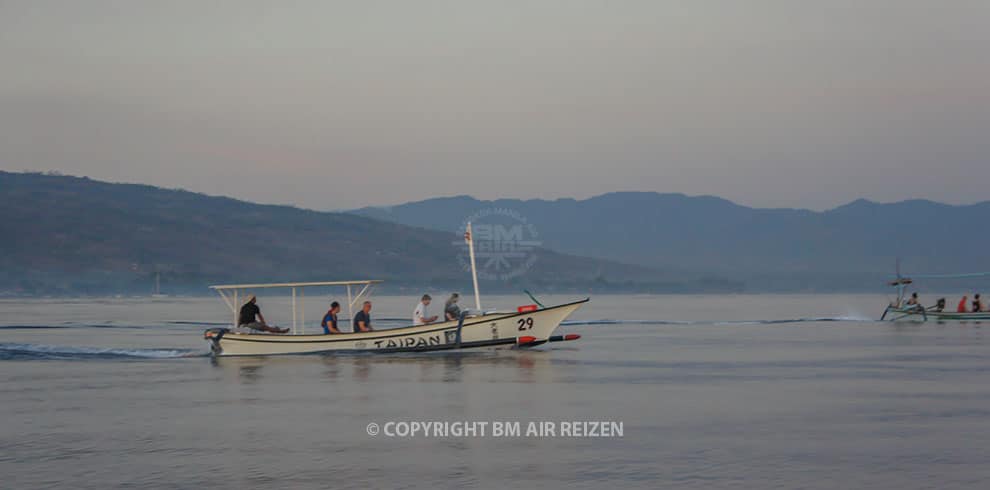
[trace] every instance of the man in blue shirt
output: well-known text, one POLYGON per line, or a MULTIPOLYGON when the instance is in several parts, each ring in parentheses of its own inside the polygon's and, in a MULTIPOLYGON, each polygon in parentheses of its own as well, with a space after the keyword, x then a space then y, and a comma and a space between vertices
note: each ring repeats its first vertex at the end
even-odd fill
POLYGON ((334 334, 341 333, 337 327, 337 314, 340 310, 340 306, 338 302, 334 301, 330 304, 330 308, 322 319, 321 324, 325 334, 334 334))
POLYGON ((371 301, 364 301, 362 310, 355 314, 353 321, 353 331, 356 333, 373 331, 371 324, 370 312, 372 307, 371 301))

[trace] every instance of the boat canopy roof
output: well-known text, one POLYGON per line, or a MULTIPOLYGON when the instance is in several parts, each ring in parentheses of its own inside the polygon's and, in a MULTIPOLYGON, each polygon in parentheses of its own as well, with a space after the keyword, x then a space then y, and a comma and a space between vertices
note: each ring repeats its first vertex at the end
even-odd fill
POLYGON ((355 280, 353 281, 332 281, 310 282, 278 283, 239 284, 237 285, 216 285, 208 286, 212 289, 217 290, 255 289, 268 288, 287 288, 308 287, 331 286, 366 285, 374 284, 384 282, 381 280, 355 280))
POLYGON ((347 303, 349 316, 353 318, 353 310, 355 305, 370 295, 370 290, 374 284, 384 282, 381 280, 355 280, 351 281, 329 281, 307 282, 239 284, 229 285, 213 285, 209 287, 216 291, 229 308, 233 316, 233 327, 237 327, 239 309, 242 305, 239 296, 240 291, 248 295, 248 290, 257 289, 282 288, 291 289, 292 303, 292 333, 300 333, 300 327, 305 332, 305 309, 303 304, 304 292, 301 288, 327 286, 345 286, 347 293, 347 303), (351 286, 362 286, 355 296, 352 291, 351 286), (297 288, 299 294, 297 306, 297 288), (301 317, 301 323, 296 320, 301 317))

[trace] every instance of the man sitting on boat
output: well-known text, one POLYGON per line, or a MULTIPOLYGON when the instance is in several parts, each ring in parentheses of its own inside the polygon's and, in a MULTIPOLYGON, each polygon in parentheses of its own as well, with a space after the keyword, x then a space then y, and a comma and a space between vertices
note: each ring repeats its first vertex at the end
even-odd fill
POLYGON ((967 310, 967 306, 968 296, 964 295, 961 300, 958 304, 957 309, 957 313, 965 313, 969 310, 967 310))
POLYGON ((972 312, 980 312, 984 311, 984 306, 980 298, 980 293, 974 294, 972 305, 972 312))
POLYGON ((459 299, 459 294, 455 292, 456 293, 452 293, 448 300, 446 301, 444 311, 445 317, 447 321, 455 321, 459 319, 460 315, 460 309, 457 303, 459 299))
POLYGON ((911 296, 908 300, 904 302, 903 307, 905 310, 922 311, 925 309, 921 303, 917 292, 913 292, 911 296))
POLYGON ((241 307, 239 314, 238 327, 243 327, 273 333, 285 333, 289 331, 289 328, 280 329, 282 328, 268 326, 257 304, 257 300, 255 296, 251 295, 246 303, 241 307))
POLYGON ((422 325, 431 323, 437 320, 438 316, 436 315, 429 316, 428 308, 432 299, 430 295, 424 294, 414 310, 413 317, 413 325, 422 325))
POLYGON ((333 301, 330 306, 330 308, 324 316, 321 322, 321 327, 323 328, 324 334, 336 334, 341 333, 338 328, 338 324, 337 315, 340 310, 340 306, 337 301, 333 301))
POLYGON ((369 301, 365 301, 363 304, 362 310, 355 314, 353 321, 353 332, 356 333, 373 331, 371 324, 370 312, 373 304, 369 301))

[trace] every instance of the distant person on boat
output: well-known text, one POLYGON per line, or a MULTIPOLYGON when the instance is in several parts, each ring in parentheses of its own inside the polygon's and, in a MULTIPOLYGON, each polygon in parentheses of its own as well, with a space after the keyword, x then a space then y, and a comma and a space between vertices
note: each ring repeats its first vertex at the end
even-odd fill
POLYGON ((967 311, 967 306, 968 296, 964 295, 961 300, 958 304, 957 309, 957 313, 966 313, 967 311))
POLYGON ((459 294, 455 292, 451 294, 451 295, 445 304, 444 311, 445 317, 447 321, 455 321, 459 319, 461 311, 457 303, 459 299, 459 294))
POLYGON ((437 320, 438 316, 434 315, 430 316, 428 308, 432 299, 430 295, 424 294, 414 310, 413 317, 413 325, 422 325, 431 323, 437 320))
POLYGON ((906 303, 907 306, 920 306, 920 304, 917 292, 914 292, 906 303))
POLYGON ((353 319, 353 330, 355 333, 364 332, 369 332, 374 330, 372 327, 370 313, 373 304, 369 301, 365 301, 363 304, 362 310, 355 315, 353 319))
POLYGON ((257 330, 274 333, 285 333, 289 331, 289 328, 280 329, 282 328, 268 326, 257 304, 257 300, 255 296, 251 295, 248 300, 241 308, 239 314, 238 327, 244 327, 257 330))
POLYGON ((980 294, 974 294, 972 305, 972 312, 980 312, 984 311, 984 306, 981 300, 980 294))
POLYGON ((943 312, 946 306, 946 299, 943 297, 938 299, 934 308, 934 311, 939 312, 943 312))
POLYGON ((321 324, 325 334, 337 334, 341 333, 338 328, 338 322, 337 315, 340 310, 340 306, 337 301, 333 301, 330 306, 330 308, 322 319, 321 324))

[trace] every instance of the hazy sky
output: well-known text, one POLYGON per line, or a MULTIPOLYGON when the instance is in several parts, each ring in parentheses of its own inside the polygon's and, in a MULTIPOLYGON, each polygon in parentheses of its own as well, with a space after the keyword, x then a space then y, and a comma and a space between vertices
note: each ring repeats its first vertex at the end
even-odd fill
POLYGON ((990 197, 990 1, 843 0, 461 1, 94 1, 0 0, 0 170, 53 170, 107 180, 146 183, 324 210, 397 203, 440 195, 469 194, 479 197, 581 198, 619 189, 719 195, 747 205, 828 208, 862 196, 883 201, 922 197, 963 204, 990 197))

